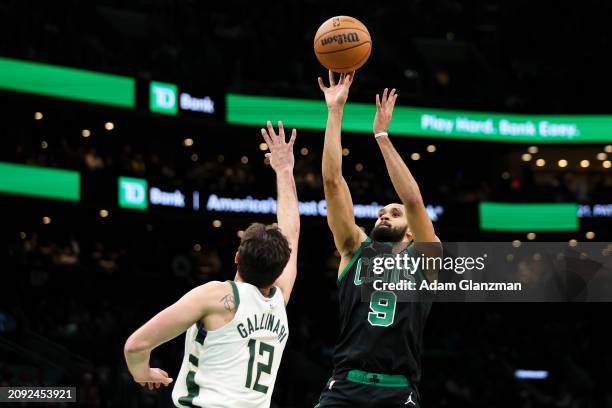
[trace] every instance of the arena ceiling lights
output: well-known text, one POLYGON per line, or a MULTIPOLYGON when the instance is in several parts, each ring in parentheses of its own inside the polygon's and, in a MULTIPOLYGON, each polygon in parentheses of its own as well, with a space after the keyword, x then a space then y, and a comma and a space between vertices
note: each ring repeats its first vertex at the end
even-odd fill
MULTIPOLYGON (((396 106, 392 123, 389 132, 396 135, 468 140, 527 143, 609 143, 612 139, 612 115, 528 115, 447 110, 416 107, 396 106)), ((259 126, 272 118, 283 120, 286 127, 294 127, 301 129, 325 130, 327 111, 323 99, 315 100, 232 94, 226 94, 226 121, 231 124, 259 126)), ((348 132, 371 133, 374 111, 374 104, 348 102, 346 106, 343 123, 343 130, 348 132)))

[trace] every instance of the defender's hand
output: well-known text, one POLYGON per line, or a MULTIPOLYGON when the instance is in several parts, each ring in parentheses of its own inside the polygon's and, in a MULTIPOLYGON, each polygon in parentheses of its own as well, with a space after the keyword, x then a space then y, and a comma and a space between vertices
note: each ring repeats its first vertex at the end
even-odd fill
POLYGON ((353 81, 355 75, 355 71, 348 74, 341 74, 338 84, 335 83, 334 73, 330 70, 329 73, 329 78, 330 86, 326 88, 321 77, 318 78, 319 87, 324 94, 328 109, 333 109, 342 108, 345 104, 347 100, 350 87, 353 81))
POLYGON ((296 129, 293 129, 289 142, 285 142, 285 135, 282 121, 278 122, 279 135, 277 136, 272 125, 271 121, 267 121, 267 130, 263 128, 261 130, 262 135, 269 148, 270 153, 266 153, 266 157, 270 159, 270 164, 276 173, 287 170, 291 172, 293 171, 294 163, 293 146, 297 135, 296 129))
POLYGON ((134 376, 134 380, 144 387, 146 385, 151 390, 155 388, 158 389, 162 385, 167 386, 173 382, 173 379, 169 377, 167 372, 158 368, 149 368, 149 372, 141 376, 135 377, 134 376))
POLYGON ((396 90, 394 87, 388 95, 388 88, 385 88, 383 93, 382 100, 380 99, 379 94, 376 94, 376 112, 373 126, 373 130, 375 134, 382 132, 386 132, 388 130, 392 117, 394 107, 397 97, 396 90))

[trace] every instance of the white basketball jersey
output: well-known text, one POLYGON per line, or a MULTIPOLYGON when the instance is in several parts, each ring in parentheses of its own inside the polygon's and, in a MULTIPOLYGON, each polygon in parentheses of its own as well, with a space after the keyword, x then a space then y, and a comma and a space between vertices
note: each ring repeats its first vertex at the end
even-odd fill
POLYGON ((264 296, 257 287, 247 283, 229 281, 233 287, 236 312, 234 319, 217 330, 206 331, 201 323, 195 324, 186 331, 185 353, 181 368, 173 389, 172 397, 176 407, 236 408, 260 408, 269 407, 278 370, 289 332, 284 298, 279 288, 272 287, 269 298, 264 296))

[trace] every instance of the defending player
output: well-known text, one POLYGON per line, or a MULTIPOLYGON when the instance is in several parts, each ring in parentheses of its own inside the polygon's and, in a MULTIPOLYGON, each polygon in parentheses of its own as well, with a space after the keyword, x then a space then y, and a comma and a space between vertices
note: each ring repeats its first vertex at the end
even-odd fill
MULTIPOLYGON (((432 303, 428 298, 415 302, 398 302, 396 293, 389 291, 363 291, 365 285, 372 285, 372 265, 365 260, 376 256, 382 242, 390 243, 395 253, 405 251, 412 256, 425 252, 432 256, 439 255, 439 242, 423 202, 417 183, 390 141, 387 133, 397 95, 394 88, 389 94, 386 88, 381 98, 376 94, 376 111, 373 130, 393 185, 402 203, 387 204, 381 211, 369 238, 356 224, 350 192, 341 170, 342 161, 341 128, 344 107, 355 73, 340 76, 339 82, 335 84, 334 75, 330 70, 329 76, 330 86, 325 88, 322 78, 318 79, 328 107, 328 117, 325 135, 322 170, 328 213, 327 218, 337 249, 341 255, 338 277, 340 314, 340 333, 334 352, 334 372, 321 395, 318 407, 419 407, 417 385, 420 379, 420 358, 423 328, 432 303), (367 301, 362 301, 362 293, 368 293, 367 301)), ((436 279, 436 272, 418 270, 413 276, 417 284, 424 279, 436 279)))
POLYGON ((184 359, 172 393, 174 403, 177 407, 236 408, 254 408, 269 407, 277 373, 289 332, 285 307, 289 299, 296 277, 297 254, 300 225, 296 188, 293 175, 294 158, 293 149, 296 133, 294 128, 289 143, 285 141, 283 125, 280 121, 278 137, 269 121, 266 129, 260 130, 271 152, 266 154, 276 174, 278 194, 277 208, 278 228, 254 223, 246 230, 235 256, 237 272, 233 281, 207 283, 192 290, 175 303, 161 312, 130 336, 125 345, 125 356, 129 370, 135 381, 150 388, 170 385, 174 381, 162 369, 149 367, 150 354, 153 349, 187 331, 186 335, 184 359))

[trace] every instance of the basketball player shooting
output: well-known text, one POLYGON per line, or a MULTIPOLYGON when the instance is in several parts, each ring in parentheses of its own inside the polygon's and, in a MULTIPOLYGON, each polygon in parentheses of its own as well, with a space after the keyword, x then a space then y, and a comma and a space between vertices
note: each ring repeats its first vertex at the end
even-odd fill
POLYGON ((165 371, 148 366, 152 350, 186 331, 184 359, 172 393, 173 403, 178 407, 236 408, 262 408, 269 407, 277 373, 289 332, 285 307, 290 297, 297 273, 297 254, 300 225, 297 194, 293 175, 294 159, 293 150, 296 134, 295 128, 288 143, 285 139, 282 121, 278 123, 280 133, 276 134, 269 121, 266 129, 260 131, 271 152, 266 154, 276 175, 278 192, 277 209, 278 228, 261 224, 252 224, 245 232, 235 256, 237 271, 233 281, 212 281, 193 289, 174 304, 159 313, 129 337, 125 345, 125 356, 129 370, 135 381, 152 389, 170 385, 173 381, 165 371))
MULTIPOLYGON (((387 133, 397 97, 395 90, 385 89, 381 97, 376 94, 376 112, 373 126, 376 142, 382 154, 392 183, 402 203, 391 203, 380 209, 378 218, 369 237, 358 227, 355 220, 351 195, 341 170, 342 164, 341 130, 344 108, 355 73, 341 75, 338 84, 330 70, 328 88, 319 77, 319 86, 325 97, 328 110, 322 165, 328 224, 341 257, 338 276, 340 315, 340 333, 334 352, 334 372, 321 395, 318 407, 419 407, 419 399, 417 387, 420 378, 420 361, 422 334, 431 305, 431 299, 415 302, 397 302, 396 293, 387 291, 373 291, 369 302, 362 301, 361 285, 366 285, 365 276, 373 276, 368 269, 371 263, 361 262, 365 258, 377 256, 375 245, 382 242, 389 243, 414 257, 418 245, 439 247, 439 241, 425 207, 416 181, 391 142, 387 133)), ((419 270, 414 274, 418 288, 419 280, 436 278, 436 272, 419 270)))

